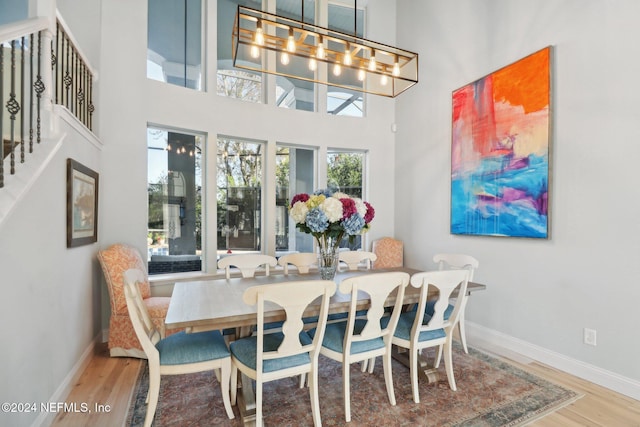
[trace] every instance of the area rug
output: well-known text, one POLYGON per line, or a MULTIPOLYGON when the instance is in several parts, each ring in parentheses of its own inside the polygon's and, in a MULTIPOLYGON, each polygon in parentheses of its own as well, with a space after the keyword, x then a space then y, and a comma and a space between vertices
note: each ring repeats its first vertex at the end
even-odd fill
MULTIPOLYGON (((352 421, 345 424, 342 394, 342 365, 320 355, 319 392, 321 417, 324 426, 438 426, 510 427, 525 425, 582 397, 575 392, 559 386, 501 360, 471 348, 467 355, 456 345, 453 357, 457 391, 450 391, 442 363, 439 369, 436 383, 419 382, 420 404, 413 403, 408 369, 394 360, 392 369, 397 406, 390 406, 387 396, 381 362, 378 358, 373 374, 361 373, 359 364, 350 366, 351 384, 351 405, 352 421)), ((159 401, 153 426, 241 426, 238 409, 234 406, 235 420, 228 420, 221 397, 219 386, 212 372, 162 377, 159 401)), ((264 425, 269 426, 313 426, 308 389, 299 389, 299 378, 289 378, 265 384, 263 405, 264 425)), ((148 386, 148 369, 145 361, 142 365, 125 425, 135 427, 142 426, 146 412, 145 398, 148 386)), ((432 360, 434 353, 426 352, 426 356, 432 360)))

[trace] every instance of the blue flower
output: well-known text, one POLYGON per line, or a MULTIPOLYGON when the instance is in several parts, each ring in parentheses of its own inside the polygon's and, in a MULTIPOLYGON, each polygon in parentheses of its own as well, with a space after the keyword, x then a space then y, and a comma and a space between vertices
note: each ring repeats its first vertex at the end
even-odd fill
POLYGON ((329 189, 316 189, 313 194, 316 195, 323 195, 326 197, 330 197, 332 196, 334 192, 329 189))
POLYGON ((315 233, 320 233, 326 231, 328 227, 329 223, 328 219, 325 213, 317 206, 309 211, 306 217, 306 224, 311 231, 315 233))
POLYGON ((354 214, 347 218, 342 221, 342 225, 347 235, 355 235, 360 233, 365 225, 365 222, 361 215, 357 214, 354 214))

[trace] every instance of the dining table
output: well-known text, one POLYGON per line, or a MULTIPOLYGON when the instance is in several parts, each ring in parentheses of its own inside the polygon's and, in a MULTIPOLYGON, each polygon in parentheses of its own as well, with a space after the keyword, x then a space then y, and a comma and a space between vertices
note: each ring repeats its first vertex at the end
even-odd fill
MULTIPOLYGON (((284 274, 280 271, 271 271, 271 275, 257 274, 251 278, 236 277, 189 281, 175 283, 165 321, 165 329, 183 329, 188 333, 235 328, 239 337, 250 335, 257 322, 257 306, 245 304, 243 300, 243 294, 249 287, 267 284, 320 279, 320 272, 312 270, 306 274, 284 274)), ((238 407, 245 425, 252 425, 255 421, 255 404, 252 384, 250 379, 243 375, 240 382, 242 389, 238 396, 238 407)), ((334 279, 338 285, 344 279, 358 275, 395 271, 402 271, 411 275, 423 271, 407 267, 383 269, 361 269, 336 272, 334 279)), ((329 314, 347 313, 351 303, 351 294, 342 294, 338 288, 330 300, 329 314)), ((285 311, 280 307, 272 303, 265 303, 265 323, 285 320, 285 311)), ((419 302, 420 289, 407 285, 402 304, 409 305, 419 302)), ((304 313, 305 317, 318 316, 320 309, 320 298, 308 306, 304 313)), ((370 304, 365 293, 358 296, 357 310, 366 310, 370 304)), ((485 285, 469 281, 467 288, 467 294, 486 289, 485 285)), ((385 302, 385 306, 390 307, 395 306, 396 296, 393 291, 385 302)), ((430 291, 429 297, 436 297, 438 292, 434 290, 432 296, 430 291)))

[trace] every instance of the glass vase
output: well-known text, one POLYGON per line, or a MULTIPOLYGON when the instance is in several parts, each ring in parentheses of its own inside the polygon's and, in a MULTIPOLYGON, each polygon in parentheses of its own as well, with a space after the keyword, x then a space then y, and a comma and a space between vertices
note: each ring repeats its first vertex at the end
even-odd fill
POLYGON ((318 262, 318 269, 323 280, 333 280, 336 272, 339 261, 338 254, 338 246, 335 241, 335 239, 327 238, 326 240, 320 239, 318 241, 319 245, 318 262))

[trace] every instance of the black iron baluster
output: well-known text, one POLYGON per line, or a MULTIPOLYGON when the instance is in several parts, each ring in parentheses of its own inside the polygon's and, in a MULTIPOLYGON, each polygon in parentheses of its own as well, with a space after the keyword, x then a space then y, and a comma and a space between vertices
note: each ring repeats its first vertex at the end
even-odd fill
POLYGON ((0 188, 4 187, 4 150, 3 115, 4 110, 1 106, 3 102, 4 98, 4 47, 0 43, 0 188))
POLYGON ((35 84, 34 83, 34 36, 33 32, 30 36, 29 48, 30 56, 30 65, 29 92, 29 153, 33 153, 33 144, 34 130, 33 117, 34 101, 33 97, 35 84))
POLYGON ((36 129, 37 138, 36 140, 38 144, 41 142, 41 98, 43 91, 44 93, 45 87, 41 75, 41 71, 42 53, 41 49, 42 39, 42 31, 38 31, 38 62, 37 77, 35 85, 34 84, 37 95, 37 131, 36 129))
POLYGON ((11 43, 11 89, 10 98, 6 106, 7 110, 10 114, 10 142, 11 146, 10 165, 10 173, 15 175, 15 121, 16 115, 20 110, 20 105, 16 99, 15 90, 15 46, 17 41, 13 40, 11 43))
POLYGON ((71 111, 70 98, 70 92, 72 81, 69 69, 71 60, 71 52, 70 54, 71 46, 70 41, 66 34, 67 33, 63 33, 64 41, 66 41, 66 67, 64 73, 65 97, 66 97, 64 105, 71 111))
POLYGON ((23 108, 21 108, 20 113, 20 162, 23 163, 25 162, 25 145, 24 136, 25 124, 24 117, 25 95, 25 38, 24 35, 21 39, 21 57, 20 62, 21 66, 20 75, 20 102, 23 108))

